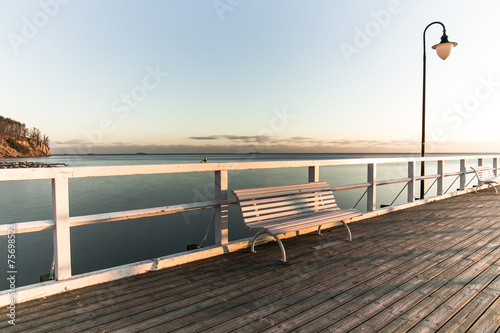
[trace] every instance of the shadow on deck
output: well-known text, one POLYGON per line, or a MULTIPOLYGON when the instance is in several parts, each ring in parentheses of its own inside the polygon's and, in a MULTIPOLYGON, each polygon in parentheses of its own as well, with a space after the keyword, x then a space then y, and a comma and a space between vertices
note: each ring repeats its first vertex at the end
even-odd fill
POLYGON ((288 258, 288 263, 279 263, 280 252, 275 242, 259 246, 253 255, 248 249, 163 270, 72 291, 38 300, 16 305, 16 325, 9 327, 6 307, 0 309, 1 316, 0 329, 16 332, 110 332, 114 331, 137 332, 201 331, 224 332, 235 330, 241 332, 274 332, 296 330, 306 332, 354 332, 393 331, 494 332, 500 328, 500 196, 495 195, 493 190, 485 190, 400 211, 350 224, 354 239, 351 243, 345 242, 343 226, 326 230, 322 236, 310 234, 284 240, 288 258))

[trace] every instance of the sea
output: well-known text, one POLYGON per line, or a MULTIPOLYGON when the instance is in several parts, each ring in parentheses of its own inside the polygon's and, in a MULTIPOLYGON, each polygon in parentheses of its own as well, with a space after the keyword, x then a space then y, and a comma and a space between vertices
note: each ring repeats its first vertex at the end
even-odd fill
MULTIPOLYGON (((138 219, 81 226, 71 228, 72 275, 75 275, 185 251, 189 245, 214 245, 214 231, 211 227, 205 241, 204 237, 214 214, 214 209, 200 210, 138 219)), ((124 176, 69 179, 70 216, 77 216, 214 200, 214 172, 157 175, 124 176)), ((0 224, 52 219, 51 180, 0 181, 0 224)), ((40 282, 40 277, 50 272, 53 253, 53 234, 51 230, 16 235, 16 287, 40 282)), ((72 167, 167 164, 201 163, 205 154, 161 154, 97 155, 55 155, 46 158, 0 159, 4 161, 25 161, 52 164, 60 163, 72 167)), ((268 186, 307 182, 308 168, 289 168, 283 169, 229 171, 229 189, 268 186)), ((274 161, 319 160, 388 157, 418 157, 418 154, 257 154, 207 154, 208 163, 274 161)), ((334 186, 366 182, 366 165, 320 167, 320 179, 334 186)), ((377 205, 406 203, 406 191, 402 191, 404 183, 379 187, 377 191, 377 205)), ((365 189, 335 192, 336 199, 339 207, 366 210, 366 196, 362 198, 365 189)), ((237 206, 230 206, 229 211, 229 241, 253 236, 244 226, 237 206)), ((377 172, 377 180, 407 177, 407 163, 379 165, 377 172)), ((0 271, 7 272, 8 245, 6 236, 0 236, 0 271)), ((458 171, 458 161, 445 164, 445 172, 458 171)), ((0 290, 9 289, 7 279, 0 279, 0 290)), ((446 179, 445 189, 450 185, 454 191, 453 179, 446 179)), ((436 169, 436 163, 428 162, 427 170, 436 169)), ((432 186, 429 180, 427 186, 432 186)))

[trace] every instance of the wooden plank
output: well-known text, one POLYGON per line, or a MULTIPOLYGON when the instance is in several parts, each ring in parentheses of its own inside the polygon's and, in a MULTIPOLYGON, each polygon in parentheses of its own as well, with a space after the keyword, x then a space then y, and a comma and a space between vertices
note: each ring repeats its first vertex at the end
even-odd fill
MULTIPOLYGON (((322 291, 330 296, 325 299, 312 298, 310 303, 300 304, 304 311, 298 312, 295 316, 284 322, 280 323, 280 329, 289 330, 300 326, 307 332, 307 326, 301 326, 307 323, 311 323, 309 329, 313 328, 318 331, 322 326, 334 322, 343 316, 352 313, 348 307, 344 313, 341 311, 343 304, 348 305, 353 305, 354 309, 379 299, 373 296, 382 295, 386 292, 383 286, 374 288, 378 284, 377 280, 381 276, 373 275, 374 280, 372 280, 372 274, 367 274, 366 271, 361 275, 362 279, 358 279, 354 288, 352 283, 348 280, 342 283, 348 286, 344 292, 341 286, 335 286, 328 291, 322 291), (366 297, 360 298, 358 303, 349 303, 361 294, 366 293, 366 297), (327 317, 323 317, 324 321, 313 320, 327 313, 327 317), (337 296, 332 290, 339 290, 337 296)), ((404 257, 410 265, 417 263, 433 263, 429 256, 439 254, 439 252, 434 252, 430 251, 426 256, 404 257)), ((399 284, 392 279, 386 280, 388 289, 394 288, 399 284)), ((417 246, 417 248, 430 246, 430 250, 435 246, 430 241, 425 244, 414 244, 413 247, 417 246)), ((400 272, 406 272, 406 278, 411 278, 415 277, 415 272, 410 270, 403 270, 400 272)), ((383 265, 391 272, 401 269, 403 266, 396 268, 387 267, 387 262, 383 265)), ((404 278, 405 274, 398 274, 398 279, 404 278)), ((271 317, 272 320, 279 320, 278 317, 271 317)), ((348 331, 344 326, 340 331, 348 331)), ((444 255, 453 256, 449 252, 444 255)), ((328 331, 335 331, 332 327, 328 331)), ((439 262, 443 258, 437 258, 439 262)), ((467 237, 465 232, 463 237, 467 237)), ((474 245, 471 241, 470 245, 474 245)), ((375 269, 374 273, 378 273, 375 269)), ((459 242, 454 244, 460 244, 459 242)))
POLYGON ((433 175, 417 176, 416 175, 415 180, 419 181, 420 180, 424 180, 440 178, 442 176, 438 174, 431 174, 433 175))
POLYGON ((277 225, 281 223, 286 224, 290 222, 301 221, 315 221, 318 219, 331 219, 333 220, 347 216, 360 216, 362 213, 352 210, 343 210, 336 209, 332 210, 317 212, 304 213, 297 217, 297 215, 293 215, 275 219, 272 224, 267 221, 262 222, 258 221, 247 224, 247 227, 252 230, 266 228, 267 226, 272 227, 273 223, 277 225))
MULTIPOLYGON (((442 299, 450 294, 454 294, 457 290, 463 286, 463 283, 467 283, 477 276, 478 273, 484 270, 485 265, 489 265, 499 257, 489 256, 487 260, 476 263, 469 261, 462 261, 460 264, 449 270, 446 273, 434 278, 431 283, 425 285, 425 289, 420 289, 420 294, 416 294, 419 302, 406 311, 384 328, 388 330, 406 330, 411 328, 422 320, 446 299, 442 299)), ((500 249, 495 255, 498 256, 500 249)))
POLYGON ((498 277, 476 296, 453 317, 449 320, 440 328, 439 332, 465 332, 472 326, 500 295, 500 276, 496 276, 498 277))
POLYGON ((319 202, 315 201, 311 202, 287 204, 267 209, 262 209, 259 207, 254 211, 248 211, 241 214, 244 218, 245 222, 252 222, 252 217, 255 217, 256 220, 261 220, 267 217, 271 218, 277 214, 274 213, 285 212, 290 212, 293 214, 299 214, 310 210, 317 211, 332 209, 337 207, 334 200, 327 201, 321 201, 319 202))
MULTIPOLYGON (((439 302, 439 306, 431 313, 411 329, 415 332, 435 332, 443 326, 443 322, 448 318, 452 318, 461 309, 478 295, 480 291, 484 288, 500 274, 500 266, 492 265, 481 272, 454 294, 443 302, 439 302)), ((443 297, 443 299, 451 293, 448 290, 443 297)))
POLYGON ((278 192, 292 190, 306 189, 315 188, 329 188, 329 185, 325 182, 311 182, 307 183, 294 184, 275 186, 265 187, 247 188, 243 189, 233 190, 236 194, 244 196, 249 195, 257 194, 259 193, 278 192))
POLYGON ((500 297, 497 297, 496 299, 473 325, 469 329, 470 332, 497 332, 500 328, 500 297))
MULTIPOLYGON (((253 217, 249 218, 245 218, 245 222, 246 224, 258 221, 260 222, 264 220, 265 221, 269 221, 267 220, 282 218, 284 217, 296 215, 298 213, 297 212, 293 210, 291 211, 285 211, 277 213, 274 213, 262 216, 253 217)), ((308 207, 310 208, 305 208, 301 210, 301 215, 309 213, 316 213, 318 209, 314 207, 308 207)), ((337 207, 332 205, 331 209, 335 209, 337 207)))
POLYGON ((402 179, 385 180, 381 180, 376 182, 377 187, 378 186, 395 184, 402 183, 407 183, 411 181, 413 179, 409 178, 400 178, 402 179))
POLYGON ((54 246, 55 272, 55 280, 63 280, 71 277, 71 256, 69 210, 69 185, 68 178, 57 178, 52 180, 52 205, 53 219, 55 223, 53 242, 54 246))
POLYGON ((319 209, 330 209, 339 207, 335 203, 335 199, 327 199, 319 201, 316 201, 312 199, 311 200, 297 201, 278 202, 266 205, 252 206, 241 207, 241 210, 243 217, 252 215, 259 214, 260 210, 264 209, 273 208, 281 208, 284 206, 290 207, 291 210, 295 207, 294 204, 306 204, 309 206, 315 206, 319 209))
POLYGON ((299 194, 292 196, 277 197, 273 198, 259 199, 244 201, 239 202, 243 212, 244 211, 256 205, 264 208, 268 207, 272 207, 274 202, 280 203, 281 202, 287 202, 287 200, 291 200, 288 202, 292 203, 298 200, 313 201, 317 198, 328 199, 334 199, 333 193, 319 193, 311 195, 312 194, 299 194))
MULTIPOLYGON (((289 283, 297 283, 298 281, 293 279, 293 275, 288 277, 285 279, 280 279, 276 281, 277 285, 273 286, 269 286, 266 290, 258 290, 254 293, 257 297, 261 298, 267 294, 275 297, 279 295, 282 295, 279 290, 289 283)), ((211 312, 209 316, 205 311, 202 312, 200 311, 195 313, 191 313, 190 315, 185 317, 184 325, 189 319, 189 323, 196 322, 202 320, 204 323, 207 318, 217 318, 216 314, 211 312)), ((156 330, 160 330, 163 328, 171 328, 174 322, 170 321, 164 326, 154 326, 156 330)), ((336 267, 338 274, 339 278, 343 278, 341 276, 346 270, 345 266, 336 267)), ((227 310, 231 309, 239 303, 235 303, 235 298, 226 304, 228 305, 227 310)), ((332 275, 335 276, 332 272, 327 272, 322 278, 332 278, 332 275)), ((306 275, 301 278, 305 279, 309 282, 311 281, 311 277, 306 275)), ((146 327, 142 326, 138 327, 134 326, 133 329, 143 329, 146 327)), ((245 294, 241 296, 247 298, 251 294, 245 294)), ((367 262, 371 262, 369 258, 362 259, 367 262)), ((160 318, 154 318, 159 320, 156 324, 158 324, 161 322, 160 318)), ((145 325, 149 325, 152 321, 148 321, 145 325)), ((376 263, 371 263, 374 267, 377 266, 376 263)), ((314 279, 318 279, 318 276, 314 275, 314 279)), ((286 272, 285 275, 289 275, 286 272)), ((214 308, 210 310, 216 310, 214 308)), ((145 323, 147 321, 142 321, 145 323)), ((304 275, 303 273, 300 274, 304 275)))
MULTIPOLYGON (((439 323, 445 332, 446 328, 467 327, 472 331, 497 330, 491 322, 498 324, 500 277, 495 276, 498 263, 498 252, 490 252, 498 247, 500 202, 492 194, 478 192, 351 224, 354 233, 358 235, 355 242, 343 242, 335 246, 319 246, 333 243, 342 236, 341 228, 336 228, 322 236, 312 234, 288 239, 286 245, 290 253, 289 263, 276 265, 277 248, 275 244, 262 245, 266 250, 252 254, 246 250, 174 268, 116 281, 103 285, 101 291, 96 286, 78 290, 37 301, 15 305, 19 318, 13 331, 127 331, 195 331, 224 332, 234 330, 241 332, 269 331, 276 332, 287 329, 304 330, 311 324, 315 330, 341 328, 337 331, 379 331, 413 309, 434 294, 428 318, 442 310, 443 316, 435 315, 432 322, 439 323), (478 264, 475 277, 470 266, 478 264), (460 308, 457 313, 454 309, 444 310, 456 306, 460 308), (484 287, 478 292, 475 285, 484 287)), ((0 330, 8 327, 5 322, 0 322, 0 330)), ((5 317, 6 307, 0 309, 0 314, 5 317)))
MULTIPOLYGON (((25 169, 9 169, 1 170, 0 175, 0 181, 21 180, 48 179, 52 179, 60 177, 77 178, 135 175, 143 175, 167 173, 212 172, 222 170, 254 170, 276 168, 294 168, 318 166, 343 166, 356 165, 372 163, 380 164, 397 163, 406 163, 410 160, 406 158, 362 158, 358 159, 321 160, 287 161, 249 162, 213 163, 175 164, 151 165, 108 166, 96 167, 69 167, 47 168, 25 169)), ((457 156, 451 156, 449 157, 428 157, 413 159, 415 161, 436 161, 440 160, 449 161, 457 161, 457 156)), ((467 159, 476 159, 481 158, 481 156, 468 156, 467 159)), ((485 158, 491 158, 491 156, 485 156, 485 158)))
POLYGON ((369 183, 361 183, 357 184, 352 184, 337 186, 333 186, 332 189, 333 192, 340 191, 356 189, 363 188, 367 188, 372 185, 369 183))
POLYGON ((325 188, 319 188, 315 188, 293 189, 278 191, 272 191, 262 192, 250 194, 239 194, 234 191, 233 192, 237 197, 239 201, 243 201, 255 199, 267 198, 279 196, 289 195, 293 195, 303 193, 310 193, 326 191, 331 191, 331 187, 325 188))
MULTIPOLYGON (((93 224, 135 219, 152 216, 166 215, 186 211, 216 207, 219 203, 215 201, 207 201, 203 202, 200 202, 167 206, 116 212, 79 216, 69 217, 70 228, 71 227, 93 224)), ((40 221, 12 223, 16 229, 16 234, 33 232, 50 229, 54 228, 55 224, 54 220, 44 220, 40 221)), ((8 224, 0 225, 0 236, 8 234, 8 224)), ((232 205, 237 202, 234 200, 228 200, 228 205, 232 205)))

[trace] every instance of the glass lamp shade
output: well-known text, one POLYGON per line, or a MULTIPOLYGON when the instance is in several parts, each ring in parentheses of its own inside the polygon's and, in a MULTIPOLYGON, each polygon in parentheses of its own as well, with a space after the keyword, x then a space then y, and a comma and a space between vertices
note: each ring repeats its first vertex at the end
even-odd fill
POLYGON ((442 43, 432 46, 432 49, 435 49, 439 57, 444 60, 448 58, 451 53, 453 47, 457 46, 458 44, 455 42, 445 42, 447 43, 442 43))

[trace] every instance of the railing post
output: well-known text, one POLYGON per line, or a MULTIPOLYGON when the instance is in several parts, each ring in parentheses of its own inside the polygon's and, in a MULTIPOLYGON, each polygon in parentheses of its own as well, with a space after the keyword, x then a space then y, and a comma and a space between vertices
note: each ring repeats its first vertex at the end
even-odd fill
POLYGON ((376 164, 371 162, 368 166, 367 182, 371 184, 368 188, 367 197, 367 210, 370 211, 375 211, 376 209, 376 164))
POLYGON ((498 158, 493 158, 493 164, 494 172, 495 176, 498 176, 498 171, 497 173, 498 165, 498 158))
POLYGON ((53 218, 55 222, 54 237, 55 277, 56 280, 63 280, 71 277, 71 251, 70 236, 69 213, 69 199, 68 178, 56 178, 52 180, 52 204, 53 218))
POLYGON ((228 195, 228 174, 227 170, 220 170, 215 172, 215 200, 221 204, 215 208, 215 245, 224 245, 228 243, 228 207, 227 203, 228 195))
POLYGON ((440 176, 437 180, 437 195, 439 196, 443 195, 444 174, 444 161, 442 160, 438 160, 437 163, 437 172, 440 176))
MULTIPOLYGON (((482 158, 478 158, 478 166, 483 166, 483 160, 482 158)), ((477 185, 478 187, 482 186, 483 182, 478 179, 477 180, 477 185)))
POLYGON ((460 162, 460 189, 461 191, 465 190, 466 182, 466 175, 467 177, 466 170, 465 159, 461 159, 460 162))
POLYGON ((408 178, 410 178, 410 180, 408 183, 407 201, 410 202, 414 202, 415 200, 415 165, 413 161, 409 161, 408 164, 408 178))
POLYGON ((319 166, 315 165, 317 166, 309 166, 308 169, 308 181, 311 182, 318 182, 319 180, 319 166))

